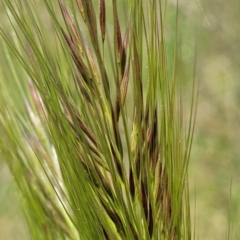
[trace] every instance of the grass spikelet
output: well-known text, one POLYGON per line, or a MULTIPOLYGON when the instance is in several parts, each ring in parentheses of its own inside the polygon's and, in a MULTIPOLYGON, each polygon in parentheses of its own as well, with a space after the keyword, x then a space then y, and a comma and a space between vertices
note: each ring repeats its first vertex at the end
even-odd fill
POLYGON ((101 33, 102 40, 102 44, 104 44, 105 39, 106 25, 106 17, 105 4, 105 0, 99 0, 99 18, 101 33))
POLYGON ((85 23, 86 21, 85 12, 83 6, 82 0, 76 0, 77 5, 80 12, 84 21, 85 23))

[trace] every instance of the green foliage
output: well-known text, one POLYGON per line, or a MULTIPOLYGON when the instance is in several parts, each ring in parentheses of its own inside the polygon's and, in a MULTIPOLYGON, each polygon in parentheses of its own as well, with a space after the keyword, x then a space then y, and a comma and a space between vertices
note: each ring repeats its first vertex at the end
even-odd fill
POLYGON ((36 1, 4 0, 5 8, 12 31, 1 29, 1 42, 6 60, 1 72, 1 102, 0 111, 2 136, 0 147, 2 156, 7 163, 21 192, 24 212, 31 239, 192 239, 188 189, 188 165, 194 128, 196 103, 195 90, 193 90, 192 107, 189 118, 185 117, 181 95, 183 82, 181 70, 181 52, 178 39, 178 14, 176 6, 176 24, 173 28, 175 32, 175 40, 172 47, 174 56, 166 56, 165 24, 168 4, 162 1, 143 1, 129 0, 126 13, 126 22, 120 21, 119 3, 115 0, 108 7, 104 0, 99 0, 99 7, 95 2, 87 0, 73 0, 67 4, 60 0, 56 6, 52 1, 44 0, 44 14, 38 11, 39 5, 36 1), (45 20, 46 16, 50 17, 50 22, 45 20))

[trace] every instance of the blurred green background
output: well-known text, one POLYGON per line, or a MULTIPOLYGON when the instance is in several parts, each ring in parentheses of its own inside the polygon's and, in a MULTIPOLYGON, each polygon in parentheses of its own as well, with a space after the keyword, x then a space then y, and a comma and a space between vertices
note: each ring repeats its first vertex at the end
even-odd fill
MULTIPOLYGON (((240 239, 240 194, 240 110, 239 106, 240 102, 240 7, 240 1, 232 0, 225 1, 221 0, 190 0, 179 0, 179 28, 181 35, 183 62, 186 79, 190 79, 193 73, 193 64, 195 51, 195 43, 197 43, 197 62, 196 77, 199 82, 199 97, 197 119, 189 172, 192 214, 196 222, 195 228, 198 239, 212 239, 216 240, 226 239, 226 232, 231 222, 231 234, 230 239, 240 239)), ((25 239, 23 223, 20 213, 15 184, 14 184, 6 166, 1 161, 0 171, 0 239, 8 240, 25 239)), ((168 20, 169 30, 175 22, 176 1, 169 0, 168 20)), ((0 25, 9 27, 3 10, 2 1, 0 1, 0 25)), ((184 94, 189 100, 190 87, 186 87, 184 94)), ((174 35, 169 32, 169 42, 174 35)))

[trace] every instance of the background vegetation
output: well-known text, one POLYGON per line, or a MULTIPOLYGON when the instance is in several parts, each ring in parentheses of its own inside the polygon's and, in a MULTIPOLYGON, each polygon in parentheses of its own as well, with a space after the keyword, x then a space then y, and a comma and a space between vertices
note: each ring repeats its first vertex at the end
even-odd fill
MULTIPOLYGON (((225 239, 230 215, 232 225, 232 239, 237 239, 239 233, 235 231, 239 228, 240 181, 239 127, 239 101, 240 97, 239 74, 239 56, 240 48, 239 41, 240 3, 234 0, 224 1, 220 0, 184 1, 179 0, 179 9, 182 19, 179 25, 182 37, 184 64, 189 70, 189 77, 191 76, 192 64, 194 57, 194 46, 196 38, 198 47, 197 59, 197 77, 200 82, 200 90, 197 122, 193 150, 190 163, 190 184, 192 209, 196 208, 196 229, 199 235, 199 239, 225 239), (231 210, 229 215, 229 205, 231 210)), ((16 197, 15 187, 5 165, 1 164, 0 181, 0 232, 4 239, 23 239, 24 229, 22 229, 16 197)), ((169 1, 174 15, 176 5, 174 1, 169 1)), ((173 17, 169 24, 173 24, 175 20, 173 17)), ((7 24, 3 18, 1 24, 7 24)), ((169 33, 169 42, 173 34, 169 33)))

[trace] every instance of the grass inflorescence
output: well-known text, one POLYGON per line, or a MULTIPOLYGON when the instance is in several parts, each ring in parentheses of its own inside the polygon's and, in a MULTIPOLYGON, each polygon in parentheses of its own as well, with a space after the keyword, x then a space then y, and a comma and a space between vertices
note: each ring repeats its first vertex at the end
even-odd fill
POLYGON ((167 55, 165 33, 167 2, 161 1, 142 1, 131 0, 123 2, 99 0, 98 4, 91 0, 51 1, 43 0, 44 4, 39 5, 36 1, 4 0, 5 8, 11 30, 1 29, 1 42, 4 53, 7 72, 3 67, 1 71, 1 93, 0 119, 2 136, 0 146, 2 156, 8 165, 19 187, 26 221, 31 239, 191 239, 192 235, 188 189, 188 165, 194 129, 196 97, 193 89, 192 108, 187 119, 184 114, 182 96, 181 51, 178 38, 178 11, 176 6, 176 23, 170 31, 175 31, 172 57, 167 55), (121 5, 126 6, 125 12, 127 20, 122 20, 121 5), (44 8, 43 14, 37 9, 44 8))

